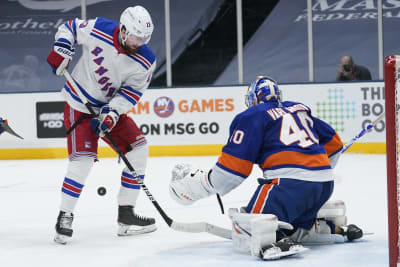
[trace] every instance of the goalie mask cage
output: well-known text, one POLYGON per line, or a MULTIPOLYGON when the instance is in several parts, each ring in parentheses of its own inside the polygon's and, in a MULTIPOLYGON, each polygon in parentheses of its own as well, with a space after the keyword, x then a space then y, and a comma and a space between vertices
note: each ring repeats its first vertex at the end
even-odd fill
POLYGON ((399 237, 400 233, 399 228, 399 191, 400 178, 399 159, 400 138, 399 119, 399 115, 396 107, 399 107, 400 92, 398 92, 400 89, 400 55, 388 56, 385 60, 385 73, 384 77, 385 83, 385 100, 386 122, 386 145, 387 167, 388 210, 389 259, 390 267, 400 266, 399 263, 399 237))

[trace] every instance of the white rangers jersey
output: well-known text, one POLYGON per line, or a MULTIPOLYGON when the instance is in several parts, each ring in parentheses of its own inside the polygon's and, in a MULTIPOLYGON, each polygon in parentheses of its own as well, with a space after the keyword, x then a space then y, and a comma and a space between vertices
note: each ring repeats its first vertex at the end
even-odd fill
MULTIPOLYGON (((89 103, 95 110, 107 103, 121 114, 125 113, 129 110, 138 102, 144 91, 149 85, 156 63, 156 59, 154 54, 150 48, 146 45, 141 46, 138 52, 133 55, 127 54, 121 47, 118 40, 119 30, 119 23, 103 18, 98 18, 86 21, 78 19, 71 20, 60 26, 55 38, 57 42, 62 42, 74 45, 82 45, 82 55, 72 72, 72 76, 82 92, 86 97, 89 103)), ((88 113, 87 109, 84 105, 73 87, 67 82, 63 88, 62 93, 65 99, 71 107, 81 112, 88 113)))

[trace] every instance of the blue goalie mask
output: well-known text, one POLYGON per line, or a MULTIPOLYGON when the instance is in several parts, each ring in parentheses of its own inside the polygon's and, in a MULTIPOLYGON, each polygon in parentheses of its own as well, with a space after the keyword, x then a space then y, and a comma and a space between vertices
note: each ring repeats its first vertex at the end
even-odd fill
POLYGON ((281 93, 276 82, 272 79, 266 76, 258 76, 256 80, 253 82, 251 84, 248 88, 247 94, 245 96, 245 103, 248 108, 256 105, 261 103, 272 102, 281 102, 281 93))

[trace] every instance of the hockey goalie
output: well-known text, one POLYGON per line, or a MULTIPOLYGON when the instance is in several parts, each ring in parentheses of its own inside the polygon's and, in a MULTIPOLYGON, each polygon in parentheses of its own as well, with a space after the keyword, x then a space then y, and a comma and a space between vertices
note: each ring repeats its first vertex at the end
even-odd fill
POLYGON ((313 116, 309 107, 301 103, 281 100, 281 93, 276 82, 271 77, 259 76, 249 87, 245 98, 247 109, 235 116, 230 126, 230 137, 215 165, 209 171, 202 170, 185 163, 177 164, 172 171, 172 178, 169 189, 172 198, 182 205, 189 205, 200 199, 216 194, 224 195, 238 186, 250 175, 253 165, 257 164, 263 173, 263 177, 258 179, 258 185, 246 206, 239 209, 230 209, 229 214, 232 221, 232 238, 235 251, 250 253, 265 260, 277 259, 308 250, 303 245, 328 244, 349 241, 361 238, 363 233, 359 227, 347 224, 344 201, 329 201, 334 187, 333 170, 338 160, 343 144, 340 138, 333 128, 323 121, 313 116))

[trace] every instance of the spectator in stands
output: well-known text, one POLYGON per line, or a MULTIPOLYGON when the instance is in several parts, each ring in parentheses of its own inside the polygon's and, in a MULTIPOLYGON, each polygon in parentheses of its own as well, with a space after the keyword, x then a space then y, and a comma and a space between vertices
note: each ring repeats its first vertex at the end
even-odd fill
POLYGON ((346 81, 365 80, 372 80, 370 71, 365 67, 360 65, 356 65, 353 60, 354 59, 350 56, 344 56, 341 58, 341 62, 338 68, 338 72, 336 78, 337 81, 346 81))

